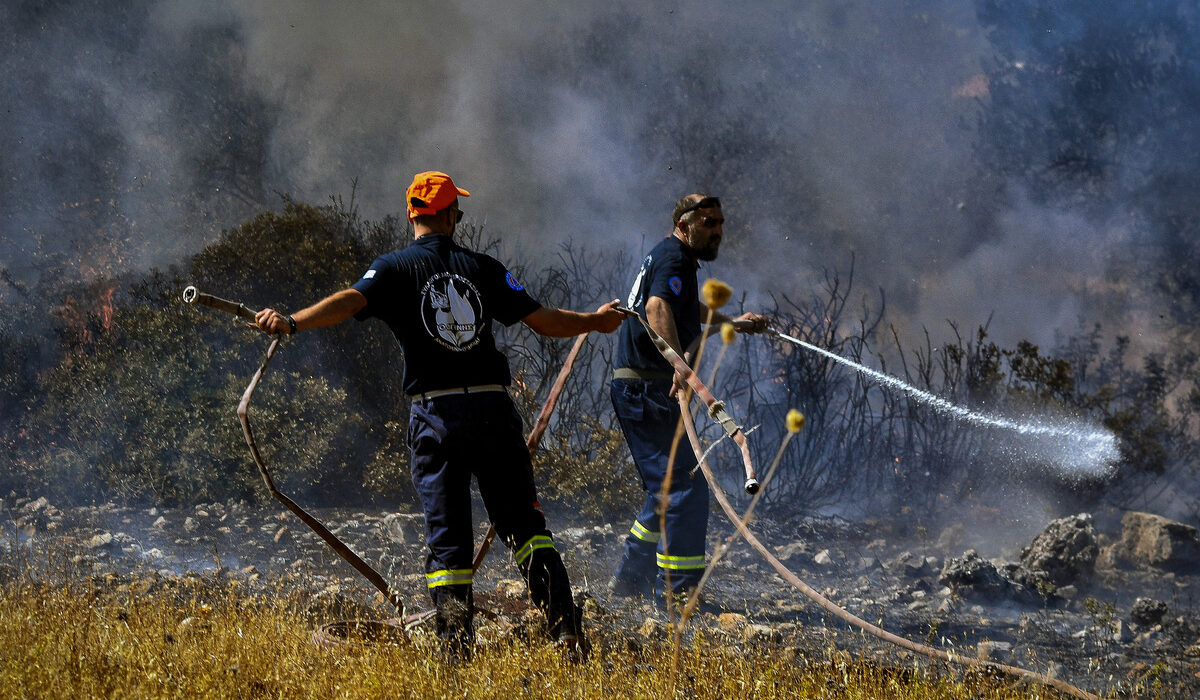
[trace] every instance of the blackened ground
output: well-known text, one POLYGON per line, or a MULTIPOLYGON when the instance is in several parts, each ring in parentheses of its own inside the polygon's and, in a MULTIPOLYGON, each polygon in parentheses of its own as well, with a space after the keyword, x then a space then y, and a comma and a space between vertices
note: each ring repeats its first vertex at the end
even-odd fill
MULTIPOLYGON (((1200 620, 1193 595, 1198 578, 1153 571, 1102 571, 1048 599, 1001 596, 990 598, 955 592, 938 583, 946 559, 963 555, 943 542, 927 541, 916 547, 897 545, 903 539, 884 522, 852 523, 840 519, 777 521, 762 519, 752 525, 762 541, 801 578, 855 615, 899 635, 966 656, 978 656, 1048 674, 1097 693, 1133 694, 1157 682, 1165 697, 1200 697, 1200 620), (1157 605, 1139 604, 1139 614, 1130 615, 1138 598, 1153 600, 1157 605)), ((197 574, 232 577, 267 590, 284 585, 309 591, 330 623, 341 617, 388 617, 396 614, 367 582, 291 514, 280 507, 213 503, 185 509, 130 508, 116 504, 60 509, 42 499, 10 498, 0 499, 4 576, 22 570, 58 575, 135 574, 166 579, 197 574), (68 569, 49 566, 49 551, 68 569)), ((745 542, 737 542, 724 557, 706 589, 706 603, 688 626, 689 634, 700 629, 748 649, 768 649, 800 663, 827 658, 833 647, 870 658, 885 666, 913 667, 915 655, 865 635, 823 612, 786 583, 745 542)), ((550 507, 547 515, 587 616, 587 624, 597 648, 633 648, 665 642, 669 634, 668 613, 648 600, 611 598, 605 587, 629 524, 582 522, 550 507)), ((312 513, 395 585, 411 612, 429 607, 424 587, 422 525, 420 515, 349 509, 312 509, 312 513)), ((498 546, 487 556, 475 581, 483 607, 500 614, 500 620, 480 622, 480 637, 506 634, 528 625, 519 576, 506 551, 498 546)), ((733 528, 714 514, 710 529, 710 555, 733 528)), ((935 672, 957 672, 942 663, 920 662, 935 672)), ((1003 558, 983 550, 981 557, 1003 558)))

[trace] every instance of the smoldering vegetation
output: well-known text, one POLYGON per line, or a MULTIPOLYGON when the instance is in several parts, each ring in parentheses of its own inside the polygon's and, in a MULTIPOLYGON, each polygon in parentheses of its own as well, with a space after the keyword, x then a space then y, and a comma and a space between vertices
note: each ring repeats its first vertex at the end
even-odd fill
MULTIPOLYGON (((756 338, 729 350, 716 381, 769 460, 786 407, 806 411, 811 427, 786 455, 774 502, 800 511, 902 503, 925 513, 965 504, 1022 503, 1029 532, 1077 498, 1195 517, 1196 277, 1197 40, 1195 8, 1162 1, 1098 12, 1087 2, 922 1, 877 7, 816 3, 791 12, 752 2, 731 17, 714 4, 682 12, 628 4, 552 9, 517 4, 502 18, 453 5, 414 18, 391 3, 363 3, 350 12, 298 3, 285 15, 254 5, 13 3, 0 7, 5 128, 0 131, 0 356, 5 489, 89 501, 117 493, 162 503, 255 492, 227 409, 259 351, 252 335, 180 307, 177 288, 186 282, 255 305, 304 303, 353 279, 374 252, 405 241, 394 197, 416 169, 449 169, 475 192, 468 208, 479 238, 516 265, 545 301, 581 308, 623 294, 636 259, 667 227, 664 211, 681 192, 702 188, 725 197, 730 233, 714 272, 735 285, 742 308, 772 311, 780 328, 965 406, 1029 420, 1076 420, 1118 435, 1122 460, 1111 473, 1062 473, 1045 443, 1025 444, 1003 431, 966 426, 808 353, 756 338), (430 40, 430 22, 461 27, 461 41, 430 40)), ((260 402, 263 423, 294 438, 276 459, 300 488, 336 498, 404 498, 403 408, 395 398, 398 362, 382 329, 353 326, 297 339, 260 402)), ((612 468, 560 469, 565 495, 627 483, 630 473, 600 389, 610 345, 598 338, 569 391, 557 455, 574 465, 613 464, 612 468)), ((520 333, 508 336, 527 416, 540 400, 565 347, 520 333)))
MULTIPOLYGON (((883 322, 882 302, 856 292, 853 276, 832 272, 808 298, 778 297, 769 312, 778 328, 838 355, 876 367, 944 400, 1033 423, 1066 417, 1118 438, 1120 459, 1085 472, 1066 468, 1038 444, 1058 440, 955 419, 825 357, 767 336, 740 336, 727 348, 714 336, 700 371, 748 430, 759 470, 771 462, 784 432, 784 414, 793 407, 807 414, 807 427, 788 449, 762 506, 777 519, 821 513, 857 518, 882 511, 927 528, 975 507, 1005 512, 1013 538, 1038 531, 1047 517, 1102 505, 1143 508, 1159 497, 1164 480, 1185 480, 1191 475, 1196 403, 1173 400, 1194 369, 1179 357, 1148 357, 1139 367, 1124 356, 1124 342, 1103 351, 1098 330, 1047 353, 1027 342, 1005 349, 989 339, 985 327, 947 344, 907 348, 883 322)), ((340 199, 320 207, 284 200, 277 211, 266 211, 231 230, 180 266, 70 287, 49 318, 50 336, 4 335, 8 410, 2 491, 69 504, 116 498, 134 503, 178 506, 203 501, 258 500, 267 497, 249 460, 233 408, 266 347, 263 335, 233 318, 182 302, 185 283, 257 307, 293 308, 351 283, 378 253, 405 245, 412 231, 399 220, 364 221, 340 199)), ((252 412, 264 455, 284 490, 318 505, 411 502, 404 438, 408 411, 399 385, 403 359, 382 324, 350 322, 289 339, 255 399, 252 412)), ((612 339, 590 338, 568 384, 537 461, 546 496, 596 514, 629 509, 637 499, 637 480, 609 404, 605 380, 611 370, 612 339)), ((546 267, 512 267, 534 295, 546 303, 573 308, 595 307, 622 281, 633 260, 564 244, 546 267)), ((513 396, 531 424, 570 345, 537 336, 520 324, 499 333, 514 374, 513 396)), ((702 438, 715 444, 713 461, 734 493, 741 482, 740 461, 717 427, 701 416, 702 438)), ((511 259, 505 244, 471 221, 460 235, 471 245, 511 259)), ((1173 504, 1195 510, 1194 494, 1178 491, 1173 504)))

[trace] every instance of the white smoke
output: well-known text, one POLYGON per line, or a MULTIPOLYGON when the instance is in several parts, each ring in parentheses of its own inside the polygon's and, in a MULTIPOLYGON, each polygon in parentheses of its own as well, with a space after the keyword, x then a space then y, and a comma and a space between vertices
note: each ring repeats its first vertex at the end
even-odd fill
MULTIPOLYGON (((21 103, 8 164, 24 178, 0 192, 14 200, 0 235, 10 271, 33 249, 86 250, 95 227, 64 227, 52 212, 67 202, 96 200, 126 241, 121 265, 132 268, 175 263, 257 208, 275 205, 275 190, 315 204, 353 192, 361 214, 371 219, 403 211, 402 192, 417 170, 443 169, 474 194, 462 207, 535 265, 551 262, 558 242, 572 240, 639 259, 647 242, 667 234, 670 206, 683 193, 702 189, 724 197, 729 235, 713 271, 760 303, 772 292, 804 299, 823 268, 845 271, 853 255, 859 289, 884 292, 891 320, 913 338, 925 327, 945 338, 947 318, 970 328, 992 317, 992 338, 1004 347, 1026 338, 1044 344, 1085 315, 1113 326, 1129 319, 1119 297, 1122 281, 1103 278, 1128 241, 1115 203, 1111 220, 1096 221, 1070 207, 1048 211, 976 187, 979 114, 989 106, 988 70, 998 59, 974 4, 939 0, 894 4, 809 3, 800 8, 765 2, 668 5, 626 2, 581 4, 366 1, 347 6, 307 0, 287 3, 222 1, 207 3, 156 3, 143 10, 101 6, 82 11, 1 9, 12 40, 3 57, 5 95, 19 96, 29 84, 54 80, 54 103, 21 103), (204 169, 231 138, 253 134, 261 143, 261 161, 204 169), (101 171, 85 180, 74 167, 27 168, 13 158, 54 158, 55 143, 83 143, 68 156, 101 171), (262 104, 252 119, 213 108, 234 89, 262 104), (212 62, 232 84, 213 83, 196 61, 212 62), (60 116, 72 112, 91 114, 92 123, 60 116)), ((620 294, 597 289, 597 300, 620 294)))

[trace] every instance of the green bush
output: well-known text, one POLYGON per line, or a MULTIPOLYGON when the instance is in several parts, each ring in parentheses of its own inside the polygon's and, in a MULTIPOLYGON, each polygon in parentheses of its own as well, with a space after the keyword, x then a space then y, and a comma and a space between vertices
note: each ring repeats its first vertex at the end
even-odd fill
POLYGON ((607 427, 600 419, 584 416, 569 435, 545 439, 545 443, 535 456, 535 477, 544 498, 573 508, 585 517, 600 519, 615 513, 633 514, 640 508, 643 497, 640 478, 630 458, 624 436, 620 430, 607 427))
MULTIPOLYGON (((269 342, 264 335, 229 316, 181 302, 184 283, 194 281, 201 290, 262 307, 264 300, 294 299, 297 307, 348 285, 375 255, 354 234, 364 227, 338 204, 318 208, 285 201, 283 213, 268 212, 229 232, 192 259, 186 281, 176 273, 154 272, 132 286, 103 325, 78 332, 64 314, 60 327, 60 360, 39 382, 39 393, 23 423, 31 456, 26 479, 66 502, 118 496, 167 504, 265 496, 234 409, 269 342)), ((251 414, 262 450, 280 488, 344 498, 362 497, 365 470, 376 449, 374 434, 364 429, 365 416, 382 409, 384 420, 395 417, 397 409, 381 399, 400 386, 393 341, 354 323, 336 333, 299 336, 281 349, 252 404, 251 414), (364 379, 372 367, 382 367, 379 378, 364 379)))

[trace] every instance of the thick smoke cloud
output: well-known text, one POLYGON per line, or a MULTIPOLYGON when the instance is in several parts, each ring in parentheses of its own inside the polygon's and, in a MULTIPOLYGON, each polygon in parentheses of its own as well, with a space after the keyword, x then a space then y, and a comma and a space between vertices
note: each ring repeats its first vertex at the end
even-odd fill
MULTIPOLYGON (((1124 280, 1113 279, 1114 262, 1130 243, 1128 215, 1117 202, 1103 211, 1030 196, 979 159, 996 74, 1018 83, 1038 67, 1014 65, 1013 33, 997 45, 998 3, 931 0, 894 3, 816 2, 788 9, 769 2, 727 4, 365 2, 341 5, 308 2, 9 3, 0 9, 3 110, 0 265, 13 281, 30 283, 56 259, 110 271, 176 263, 255 210, 276 204, 276 190, 313 203, 351 194, 367 218, 400 212, 402 191, 415 170, 444 169, 474 193, 463 207, 535 264, 567 239, 639 256, 649 240, 666 234, 672 201, 687 191, 708 190, 725 198, 730 235, 715 271, 763 304, 771 291, 804 298, 825 267, 843 270, 854 260, 859 291, 881 290, 889 302, 889 320, 914 337, 924 325, 942 336, 947 318, 969 327, 991 318, 992 338, 1008 346, 1023 338, 1047 344, 1078 320, 1125 323, 1124 280)), ((1045 15, 1046 31, 1063 44, 1086 39, 1089 19, 1045 15)), ((1117 144, 1109 155, 1115 180, 1132 156, 1117 144)), ((1189 46, 1158 46, 1161 52, 1187 53, 1189 46)), ((597 289, 597 300, 624 293, 597 289)))

